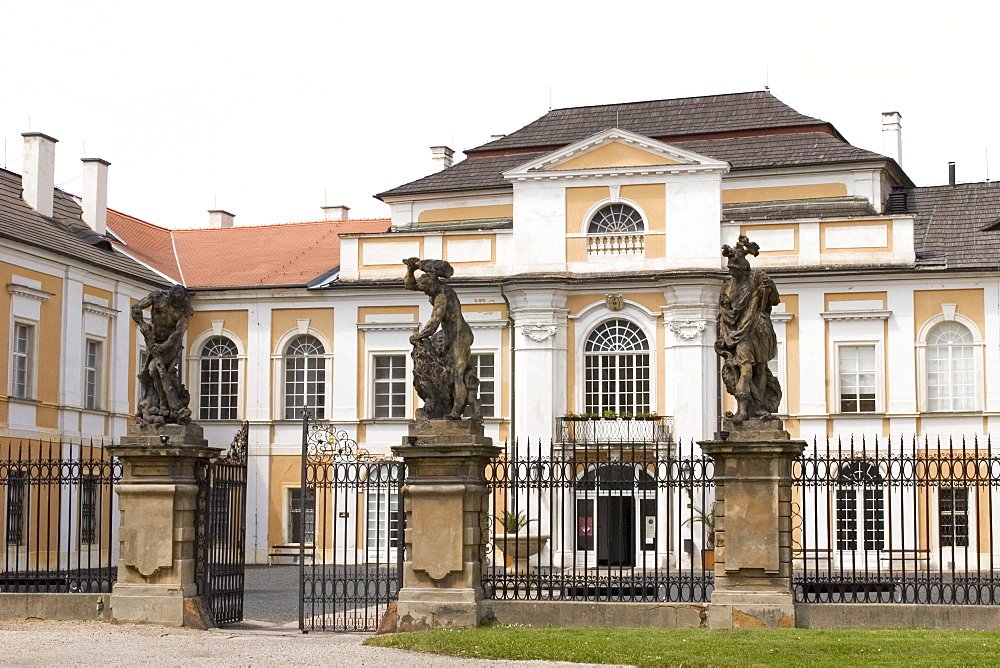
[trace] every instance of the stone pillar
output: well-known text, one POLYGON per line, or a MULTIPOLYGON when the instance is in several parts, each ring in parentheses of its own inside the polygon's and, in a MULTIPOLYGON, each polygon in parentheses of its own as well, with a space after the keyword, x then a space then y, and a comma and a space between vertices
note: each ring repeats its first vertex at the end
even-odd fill
POLYGON ((804 451, 806 443, 800 440, 791 440, 780 420, 750 420, 738 425, 725 420, 722 432, 717 433, 714 440, 699 442, 703 451, 715 461, 716 505, 716 542, 715 583, 709 614, 710 628, 795 627, 795 616, 791 586, 792 564, 791 489, 791 468, 793 459, 804 451))
POLYGON ((121 481, 116 487, 121 515, 118 576, 111 595, 112 617, 118 622, 144 623, 205 628, 213 622, 198 597, 196 579, 196 517, 198 488, 195 470, 199 463, 217 457, 222 449, 208 446, 200 426, 195 424, 179 425, 172 424, 159 428, 130 426, 120 445, 109 448, 110 453, 121 460, 124 472, 121 481))
POLYGON ((484 512, 488 507, 485 473, 487 463, 501 453, 503 448, 492 445, 492 440, 484 435, 482 424, 466 420, 419 420, 412 423, 402 446, 393 448, 394 454, 405 461, 407 468, 406 484, 403 489, 406 518, 405 542, 406 554, 397 605, 397 630, 405 631, 439 628, 474 628, 483 618, 482 564, 484 552, 483 530, 484 512))

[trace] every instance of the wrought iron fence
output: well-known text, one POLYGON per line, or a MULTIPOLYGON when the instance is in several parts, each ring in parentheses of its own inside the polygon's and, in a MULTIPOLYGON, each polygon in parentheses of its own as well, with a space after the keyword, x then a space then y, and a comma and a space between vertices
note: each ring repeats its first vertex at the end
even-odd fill
POLYGON ((198 481, 196 571, 199 593, 203 597, 217 624, 235 623, 243 619, 244 580, 245 576, 246 498, 248 453, 248 423, 244 422, 234 438, 228 451, 218 458, 209 462, 201 462, 196 471, 198 481))
POLYGON ((116 579, 119 547, 117 532, 119 518, 113 486, 121 477, 121 464, 107 454, 102 441, 70 442, 1 438, 0 443, 0 493, 3 499, 3 562, 0 574, 0 592, 38 593, 79 592, 108 593, 116 579))
POLYGON ((488 598, 517 599, 640 602, 645 601, 708 602, 712 588, 714 559, 713 465, 693 442, 677 443, 606 443, 566 449, 516 444, 488 466, 489 515, 484 518, 485 547, 483 585, 488 598))
POLYGON ((793 585, 796 602, 1000 604, 1000 540, 1000 514, 993 511, 1000 503, 1000 457, 989 440, 952 440, 865 438, 814 443, 793 466, 793 585))
POLYGON ((306 414, 303 419, 301 488, 289 508, 295 515, 291 542, 298 543, 300 572, 299 613, 299 630, 354 631, 375 631, 390 602, 396 600, 401 585, 405 519, 402 492, 405 474, 405 464, 390 457, 371 455, 345 432, 325 423, 312 422, 306 414))

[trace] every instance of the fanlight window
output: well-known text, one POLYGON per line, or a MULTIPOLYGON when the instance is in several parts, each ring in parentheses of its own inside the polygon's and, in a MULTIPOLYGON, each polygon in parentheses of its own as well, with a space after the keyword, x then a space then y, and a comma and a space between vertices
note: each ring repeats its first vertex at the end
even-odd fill
POLYGON ((588 230, 588 234, 629 234, 640 233, 644 231, 644 225, 641 215, 633 208, 624 204, 611 204, 599 210, 591 220, 588 230))
POLYGON ((928 335, 926 357, 928 407, 930 411, 964 411, 975 410, 975 371, 973 337, 968 328, 958 322, 946 321, 936 326, 928 335))
POLYGON ((219 336, 208 340, 201 351, 200 370, 200 388, 199 419, 208 420, 228 420, 237 419, 238 389, 238 352, 236 346, 229 338, 219 336))
POLYGON ((600 413, 610 410, 619 413, 630 413, 648 412, 650 408, 650 361, 648 340, 640 328, 629 320, 615 319, 601 324, 588 338, 585 348, 585 397, 586 411, 600 413))
POLYGON ((300 335, 293 339, 287 347, 285 357, 285 419, 296 419, 303 409, 309 409, 315 419, 324 419, 325 379, 326 370, 324 356, 325 350, 321 342, 311 335, 300 335))

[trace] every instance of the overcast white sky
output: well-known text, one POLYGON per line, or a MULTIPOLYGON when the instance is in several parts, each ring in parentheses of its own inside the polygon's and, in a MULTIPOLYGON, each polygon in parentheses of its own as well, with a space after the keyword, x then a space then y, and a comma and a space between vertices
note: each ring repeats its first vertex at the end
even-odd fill
POLYGON ((959 182, 987 178, 987 148, 993 161, 991 177, 1000 178, 997 66, 1000 2, 650 2, 625 0, 391 1, 109 1, 0 0, 0 45, 5 63, 0 95, 1 167, 21 172, 22 131, 41 131, 58 139, 56 182, 69 192, 79 192, 82 156, 110 160, 109 206, 166 227, 203 227, 215 206, 233 212, 239 226, 320 219, 322 204, 348 204, 353 218, 388 216, 388 208, 371 196, 434 171, 428 146, 446 143, 459 151, 487 142, 490 135, 512 132, 553 108, 757 90, 765 87, 800 112, 830 121, 855 145, 882 152, 881 111, 902 112, 904 169, 919 186, 946 182, 948 160, 956 161, 959 182))

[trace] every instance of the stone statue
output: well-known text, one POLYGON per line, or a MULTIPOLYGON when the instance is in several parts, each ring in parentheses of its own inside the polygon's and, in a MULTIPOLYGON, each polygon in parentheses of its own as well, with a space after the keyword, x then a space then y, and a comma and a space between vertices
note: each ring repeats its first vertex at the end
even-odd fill
POLYGON ((141 397, 136 415, 138 425, 160 427, 166 424, 185 424, 190 422, 191 412, 188 406, 190 395, 180 380, 180 367, 183 337, 193 312, 188 291, 181 285, 176 285, 169 289, 154 291, 131 307, 131 315, 145 339, 148 360, 138 375, 141 391, 141 397), (145 319, 143 310, 150 308, 150 320, 145 319))
POLYGON ((481 410, 478 394, 479 381, 471 363, 471 348, 474 338, 471 328, 464 318, 459 300, 454 290, 444 282, 454 274, 453 267, 445 260, 408 258, 402 261, 408 267, 404 282, 406 289, 423 291, 428 297, 433 308, 430 318, 423 328, 409 338, 413 348, 411 354, 414 364, 414 387, 425 404, 417 416, 429 419, 461 419, 467 406, 472 408, 472 420, 481 421, 481 410), (414 276, 417 269, 423 273, 418 277, 414 276))
POLYGON ((720 296, 719 335, 714 348, 723 359, 722 378, 728 392, 735 397, 738 406, 735 413, 726 412, 726 417, 738 424, 750 419, 771 419, 778 409, 781 397, 780 384, 767 365, 777 354, 777 340, 770 317, 772 307, 779 303, 779 295, 774 283, 763 269, 751 269, 746 255, 759 255, 759 246, 742 235, 735 246, 723 245, 721 254, 728 259, 729 278, 723 286, 720 296))

